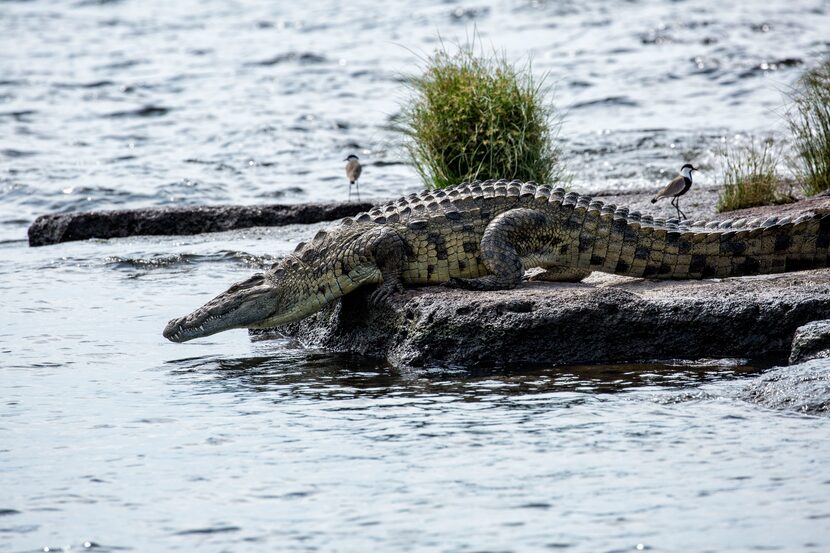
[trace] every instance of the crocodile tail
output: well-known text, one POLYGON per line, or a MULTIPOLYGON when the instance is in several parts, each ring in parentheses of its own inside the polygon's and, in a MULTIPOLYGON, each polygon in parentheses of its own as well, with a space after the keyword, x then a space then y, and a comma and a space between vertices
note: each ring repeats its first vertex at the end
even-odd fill
POLYGON ((830 266, 828 251, 830 244, 830 214, 803 214, 792 217, 773 217, 766 219, 742 219, 713 222, 698 221, 694 222, 655 218, 594 201, 576 200, 568 222, 571 228, 580 227, 570 242, 576 246, 569 261, 576 267, 628 276, 663 279, 694 279, 780 273, 830 266))

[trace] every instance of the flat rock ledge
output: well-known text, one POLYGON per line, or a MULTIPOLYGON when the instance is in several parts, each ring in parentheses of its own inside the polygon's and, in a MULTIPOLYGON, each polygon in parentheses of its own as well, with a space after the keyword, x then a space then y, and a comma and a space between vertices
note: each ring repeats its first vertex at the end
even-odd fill
POLYGON ((439 286, 410 289, 380 306, 369 306, 367 299, 371 288, 353 293, 299 323, 260 333, 267 336, 273 332, 295 338, 305 346, 359 354, 383 359, 396 368, 501 366, 523 364, 583 364, 668 359, 735 358, 788 358, 796 329, 810 322, 830 318, 830 269, 776 275, 700 281, 659 281, 627 278, 595 273, 580 284, 528 282, 511 291, 479 292, 447 289, 439 286))
POLYGON ((28 229, 29 246, 53 245, 57 243, 95 238, 103 239, 139 235, 190 235, 262 226, 278 226, 292 224, 307 224, 340 219, 371 209, 373 204, 369 202, 344 202, 327 204, 319 203, 258 205, 252 206, 204 206, 137 209, 51 214, 38 217, 28 229))

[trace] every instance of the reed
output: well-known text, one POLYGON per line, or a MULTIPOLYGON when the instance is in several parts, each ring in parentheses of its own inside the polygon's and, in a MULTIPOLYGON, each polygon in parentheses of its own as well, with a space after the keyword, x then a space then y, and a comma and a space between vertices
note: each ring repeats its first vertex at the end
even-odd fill
POLYGON ((717 212, 722 212, 751 207, 789 203, 795 200, 789 192, 784 192, 785 182, 779 174, 777 169, 781 156, 781 150, 772 138, 767 138, 759 144, 754 141, 747 145, 731 147, 725 146, 720 152, 722 172, 724 187, 719 196, 717 207, 717 212))
POLYGON ((791 108, 787 112, 787 121, 793 137, 794 147, 798 157, 795 166, 795 171, 801 182, 807 195, 814 195, 830 188, 830 54, 818 66, 805 72, 794 87, 790 95, 793 103, 791 108))

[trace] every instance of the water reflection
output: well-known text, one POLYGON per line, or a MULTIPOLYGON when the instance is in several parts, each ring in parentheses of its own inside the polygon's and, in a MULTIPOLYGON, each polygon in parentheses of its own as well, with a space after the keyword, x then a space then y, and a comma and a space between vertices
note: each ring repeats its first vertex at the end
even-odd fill
POLYGON ((232 391, 309 397, 319 401, 325 399, 441 396, 468 401, 493 401, 496 396, 506 398, 562 393, 615 394, 633 391, 671 391, 698 387, 703 384, 755 376, 762 372, 762 367, 749 365, 739 360, 684 362, 673 365, 661 364, 633 364, 544 367, 512 367, 468 369, 425 369, 402 371, 391 368, 382 362, 355 355, 303 350, 287 339, 276 344, 268 342, 275 350, 267 355, 230 359, 219 356, 183 359, 167 362, 173 367, 172 374, 219 393, 232 391))

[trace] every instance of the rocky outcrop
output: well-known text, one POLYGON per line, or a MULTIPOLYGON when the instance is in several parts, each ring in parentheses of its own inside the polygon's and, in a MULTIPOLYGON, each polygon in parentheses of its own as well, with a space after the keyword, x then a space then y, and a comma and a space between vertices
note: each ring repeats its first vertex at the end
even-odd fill
POLYGON ((830 358, 830 320, 815 321, 798 328, 795 334, 792 345, 789 361, 791 364, 800 363, 810 360, 830 358))
POLYGON ((774 369, 752 380, 739 394, 740 398, 767 408, 791 411, 809 415, 824 416, 830 415, 830 366, 826 361, 814 360, 797 365, 774 369))
POLYGON ((304 204, 241 206, 206 206, 155 208, 51 214, 38 217, 28 229, 29 246, 40 246, 93 238, 108 238, 138 235, 187 235, 263 226, 276 226, 292 224, 304 224, 335 220, 369 210, 373 204, 366 202, 344 202, 331 204, 309 203, 304 204))
POLYGON ((411 289, 379 306, 370 306, 366 298, 371 288, 350 294, 314 316, 279 330, 306 345, 382 358, 397 367, 547 364, 573 364, 634 361, 656 359, 689 359, 735 357, 754 358, 773 355, 786 360, 796 329, 811 321, 830 318, 830 269, 785 274, 717 280, 672 282, 625 278, 596 273, 581 283, 526 283, 510 291, 478 292, 446 289, 438 286, 411 289))

